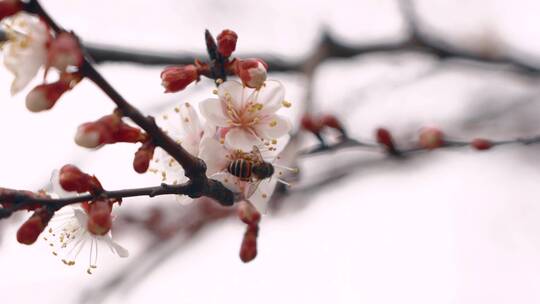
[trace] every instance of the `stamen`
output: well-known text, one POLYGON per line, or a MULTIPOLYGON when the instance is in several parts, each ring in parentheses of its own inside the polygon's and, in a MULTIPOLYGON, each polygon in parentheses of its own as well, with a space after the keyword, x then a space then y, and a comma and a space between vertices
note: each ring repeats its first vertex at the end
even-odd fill
POLYGON ((292 105, 292 103, 288 101, 284 100, 283 99, 282 104, 283 106, 287 108, 290 108, 292 105))

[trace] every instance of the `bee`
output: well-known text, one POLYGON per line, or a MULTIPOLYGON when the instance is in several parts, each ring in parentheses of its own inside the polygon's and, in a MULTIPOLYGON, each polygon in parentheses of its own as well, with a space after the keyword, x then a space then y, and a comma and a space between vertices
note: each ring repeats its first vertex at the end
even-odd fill
MULTIPOLYGON (((264 180, 270 180, 274 176, 276 168, 283 169, 298 173, 298 169, 296 169, 285 167, 268 162, 264 160, 258 147, 253 145, 253 152, 247 153, 238 150, 231 159, 227 166, 227 172, 236 177, 243 182, 242 189, 248 189, 245 198, 250 198, 255 192, 260 184, 264 180)), ((277 177, 277 181, 290 187, 289 183, 277 177)), ((282 172, 280 171, 278 175, 282 175, 282 172)), ((244 194, 244 190, 240 191, 244 194)))
POLYGON ((230 161, 227 167, 227 171, 232 175, 238 177, 241 181, 252 182, 257 182, 262 180, 268 178, 272 177, 275 171, 274 167, 271 163, 264 161, 264 160, 258 148, 254 145, 252 153, 241 153, 238 158, 234 159, 230 161))

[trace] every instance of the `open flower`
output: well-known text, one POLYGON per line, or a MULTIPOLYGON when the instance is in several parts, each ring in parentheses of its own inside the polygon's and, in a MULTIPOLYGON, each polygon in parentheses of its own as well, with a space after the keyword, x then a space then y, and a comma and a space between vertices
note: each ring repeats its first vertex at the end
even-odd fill
MULTIPOLYGON (((234 193, 238 194, 241 200, 248 200, 256 207, 259 212, 266 213, 266 205, 275 188, 277 182, 284 182, 278 178, 283 174, 282 169, 275 170, 273 175, 269 178, 261 180, 252 180, 248 181, 242 180, 228 171, 229 164, 234 160, 247 157, 247 158, 254 159, 258 157, 255 151, 245 152, 239 149, 232 149, 221 143, 215 138, 205 136, 201 141, 199 157, 204 160, 207 166, 207 174, 209 178, 217 180, 234 193)), ((265 157, 274 159, 274 151, 270 151, 272 154, 265 157)))
MULTIPOLYGON (((205 132, 201 124, 197 113, 190 103, 185 103, 174 109, 174 113, 163 115, 162 119, 164 122, 163 127, 168 135, 178 143, 192 155, 197 156, 199 153, 199 147, 202 137, 205 132)), ((173 184, 179 184, 187 181, 187 177, 185 177, 183 169, 177 161, 161 148, 157 148, 154 158, 155 165, 149 171, 160 175, 162 182, 173 184)), ((182 195, 177 198, 182 203, 191 202, 191 198, 182 195)))
POLYGON ((219 127, 228 129, 224 139, 225 144, 229 147, 250 151, 254 145, 260 145, 264 143, 275 143, 277 139, 288 133, 291 128, 291 125, 288 119, 274 113, 284 105, 289 106, 289 103, 284 101, 284 89, 280 82, 274 81, 267 81, 264 86, 256 90, 245 87, 239 82, 235 81, 226 81, 219 86, 217 90, 217 94, 219 98, 212 98, 204 100, 200 105, 201 114, 206 118, 208 122, 219 127))
POLYGON ((4 64, 9 71, 15 76, 11 86, 11 94, 13 95, 23 90, 35 76, 41 67, 45 64, 47 57, 47 50, 46 45, 49 40, 50 34, 45 23, 41 21, 38 17, 22 12, 2 20, 1 28, 6 32, 8 39, 3 48, 4 64))
MULTIPOLYGON (((60 257, 62 262, 69 266, 74 265, 76 260, 79 255, 85 248, 90 247, 89 249, 87 273, 91 274, 93 269, 97 267, 98 254, 100 245, 106 245, 112 252, 121 257, 126 257, 130 254, 126 249, 115 242, 110 231, 103 235, 97 235, 92 233, 88 228, 89 215, 88 214, 88 203, 67 206, 57 211, 46 229, 48 235, 43 238, 51 247, 53 255, 60 257)), ((74 196, 79 195, 75 192, 66 192, 60 185, 58 171, 55 171, 51 179, 52 187, 53 191, 52 195, 59 197, 74 196)))

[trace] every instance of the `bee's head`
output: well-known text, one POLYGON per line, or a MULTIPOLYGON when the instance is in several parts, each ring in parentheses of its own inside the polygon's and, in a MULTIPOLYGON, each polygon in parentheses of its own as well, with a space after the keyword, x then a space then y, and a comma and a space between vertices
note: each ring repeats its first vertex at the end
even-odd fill
POLYGON ((263 179, 271 177, 274 173, 274 168, 272 164, 267 162, 263 162, 253 167, 253 174, 259 179, 263 179))

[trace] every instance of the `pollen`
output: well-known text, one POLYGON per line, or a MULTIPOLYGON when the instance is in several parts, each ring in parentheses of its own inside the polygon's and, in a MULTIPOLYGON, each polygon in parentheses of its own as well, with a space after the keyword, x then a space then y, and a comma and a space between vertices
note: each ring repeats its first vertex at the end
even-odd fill
POLYGON ((164 120, 167 120, 168 119, 168 115, 164 115, 162 116, 164 120))
POLYGON ((277 126, 277 121, 276 120, 272 120, 269 125, 270 127, 274 127, 277 126))
POLYGON ((223 79, 218 78, 218 80, 217 78, 215 82, 217 82, 215 83, 219 85, 223 83, 224 82, 223 79))
POLYGON ((262 194, 262 198, 267 198, 267 194, 262 194))
POLYGON ((180 112, 180 108, 179 107, 175 107, 174 110, 177 114, 178 113, 180 112))
POLYGON ((218 90, 216 89, 215 89, 211 92, 216 95, 218 94, 218 90))
POLYGON ((292 103, 288 101, 284 100, 283 99, 282 104, 283 106, 287 108, 290 108, 292 105, 292 103))
POLYGON ((272 144, 275 144, 273 145, 277 144, 277 139, 272 139, 271 143, 272 141, 272 144))

